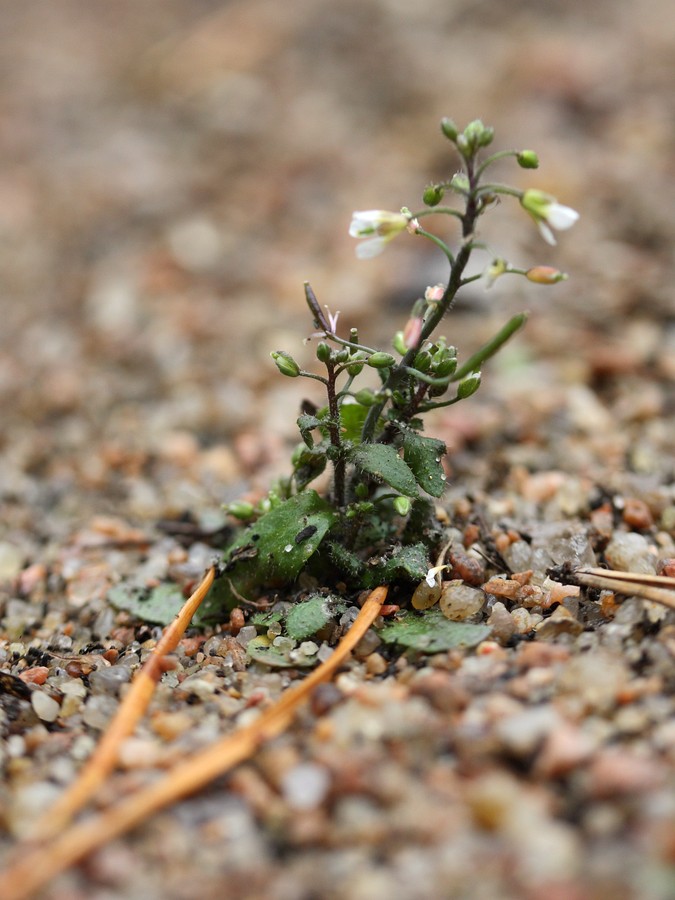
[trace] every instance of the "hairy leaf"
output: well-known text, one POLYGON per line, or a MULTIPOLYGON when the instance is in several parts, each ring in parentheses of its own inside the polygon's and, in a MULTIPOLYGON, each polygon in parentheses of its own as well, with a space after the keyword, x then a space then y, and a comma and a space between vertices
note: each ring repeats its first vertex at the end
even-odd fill
POLYGON ((491 627, 486 625, 457 622, 446 619, 438 608, 432 608, 418 615, 409 613, 398 621, 387 625, 379 631, 380 638, 386 643, 391 643, 425 653, 434 654, 458 647, 473 647, 488 637, 491 632, 491 627))
POLYGON ((288 612, 285 625, 288 636, 296 640, 301 640, 316 634, 340 612, 344 611, 345 605, 339 598, 316 595, 293 606, 288 612))
POLYGON ((411 431, 406 431, 403 442, 404 460, 410 468, 419 486, 427 493, 435 497, 440 497, 446 485, 446 478, 441 461, 446 452, 446 447, 444 442, 440 440, 423 436, 411 431))
POLYGON ((219 618, 242 598, 251 599, 258 595, 266 588, 291 584, 317 549, 328 531, 336 521, 336 515, 329 504, 313 490, 306 490, 277 505, 250 526, 239 533, 226 552, 220 576, 216 580, 203 606, 200 620, 219 618))
POLYGON ((112 605, 119 609, 127 610, 140 619, 154 624, 167 625, 171 623, 184 604, 185 599, 180 588, 176 584, 164 583, 150 589, 143 587, 131 585, 117 585, 108 592, 108 599, 112 605))
POLYGON ((351 461, 361 470, 383 481, 405 496, 414 497, 418 496, 418 489, 414 474, 392 445, 368 443, 357 446, 349 454, 351 461))

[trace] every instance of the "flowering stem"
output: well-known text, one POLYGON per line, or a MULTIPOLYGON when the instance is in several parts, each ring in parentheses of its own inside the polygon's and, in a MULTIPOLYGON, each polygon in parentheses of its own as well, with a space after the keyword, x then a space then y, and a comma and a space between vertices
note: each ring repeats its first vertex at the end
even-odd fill
MULTIPOLYGON (((432 240, 442 249, 450 263, 450 273, 447 286, 440 301, 430 308, 422 328, 420 338, 415 347, 409 349, 397 366, 392 369, 383 387, 383 393, 397 389, 405 379, 410 377, 409 371, 417 354, 417 349, 435 330, 447 312, 452 308, 458 291, 463 285, 463 275, 474 247, 472 240, 476 223, 481 210, 479 198, 478 176, 475 171, 473 158, 468 158, 465 163, 469 188, 466 194, 466 211, 461 215, 463 243, 455 257, 441 240, 421 229, 417 231, 432 240)), ((369 409, 362 429, 361 440, 365 443, 374 442, 377 425, 385 406, 388 401, 386 397, 369 409)), ((414 416, 423 400, 429 385, 422 382, 400 418, 408 421, 414 416)), ((392 426, 389 422, 377 440, 386 441, 391 434, 392 426)))
POLYGON ((478 169, 476 173, 477 178, 480 178, 484 172, 491 164, 500 159, 508 157, 516 157, 519 155, 519 151, 515 150, 504 150, 495 153, 486 158, 478 169))

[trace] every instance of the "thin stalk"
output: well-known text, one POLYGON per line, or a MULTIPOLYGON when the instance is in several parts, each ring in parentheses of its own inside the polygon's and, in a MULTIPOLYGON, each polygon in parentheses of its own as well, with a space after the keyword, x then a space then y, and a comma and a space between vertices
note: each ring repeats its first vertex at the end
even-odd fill
POLYGON ((326 387, 329 411, 327 426, 331 445, 335 451, 335 457, 332 461, 334 470, 333 491, 333 498, 336 505, 341 510, 345 504, 345 461, 340 431, 340 415, 338 397, 336 390, 336 376, 334 363, 330 359, 326 364, 328 375, 326 387))

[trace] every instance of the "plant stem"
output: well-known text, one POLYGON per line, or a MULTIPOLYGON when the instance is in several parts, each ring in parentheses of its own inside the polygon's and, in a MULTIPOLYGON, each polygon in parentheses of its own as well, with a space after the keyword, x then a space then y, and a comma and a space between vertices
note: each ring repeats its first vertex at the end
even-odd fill
POLYGON ((341 510, 345 504, 345 461, 340 432, 340 415, 338 397, 336 390, 336 375, 334 363, 330 359, 326 364, 328 377, 326 383, 326 387, 329 411, 327 424, 331 446, 333 447, 335 456, 332 460, 334 469, 333 498, 335 505, 341 510))
MULTIPOLYGON (((423 326, 421 335, 416 347, 409 349, 398 365, 392 369, 383 387, 384 391, 396 390, 404 378, 410 377, 407 371, 412 365, 419 346, 433 333, 447 312, 452 308, 458 291, 462 286, 464 273, 473 249, 473 236, 477 219, 481 209, 478 197, 478 177, 474 165, 474 158, 465 160, 466 171, 469 187, 466 197, 465 211, 460 217, 462 224, 462 245, 454 258, 446 250, 450 263, 450 273, 447 286, 441 300, 431 308, 423 326)), ((377 424, 388 399, 386 398, 369 408, 360 437, 363 443, 374 442, 377 424)), ((424 394, 417 394, 405 414, 405 419, 409 420, 419 406, 424 394)), ((386 428, 381 437, 390 432, 386 428)))

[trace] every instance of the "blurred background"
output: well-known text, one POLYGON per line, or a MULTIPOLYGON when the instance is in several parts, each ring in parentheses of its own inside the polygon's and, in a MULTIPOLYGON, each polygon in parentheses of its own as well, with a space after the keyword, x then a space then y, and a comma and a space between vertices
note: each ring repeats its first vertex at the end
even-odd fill
MULTIPOLYGON (((434 427, 451 445, 451 474, 490 464, 487 451, 506 454, 506 465, 574 467, 589 474, 627 467, 662 479, 673 467, 662 451, 672 425, 675 330, 673 263, 675 136, 675 22, 669 2, 497 0, 229 0, 61 1, 0 6, 0 401, 2 413, 0 495, 6 503, 5 527, 27 526, 26 508, 55 514, 66 530, 90 510, 110 509, 139 519, 213 509, 242 490, 261 488, 272 471, 284 471, 298 405, 314 388, 278 376, 268 353, 284 348, 310 366, 314 348, 302 341, 312 328, 303 301, 303 280, 368 343, 385 340, 404 323, 412 301, 446 273, 440 254, 421 240, 403 235, 378 260, 358 261, 347 233, 352 209, 418 207, 425 184, 453 173, 456 163, 437 123, 449 115, 461 126, 478 117, 496 128, 495 149, 526 146, 539 152, 541 168, 528 173, 506 161, 494 175, 521 187, 540 187, 581 212, 580 224, 549 248, 517 205, 505 202, 483 221, 483 238, 515 265, 551 264, 570 273, 569 281, 548 289, 505 277, 488 292, 479 284, 465 293, 444 331, 466 357, 516 310, 532 311, 526 332, 486 368, 480 395, 440 417, 434 427)), ((442 217, 437 228, 451 239, 453 223, 442 217)))

